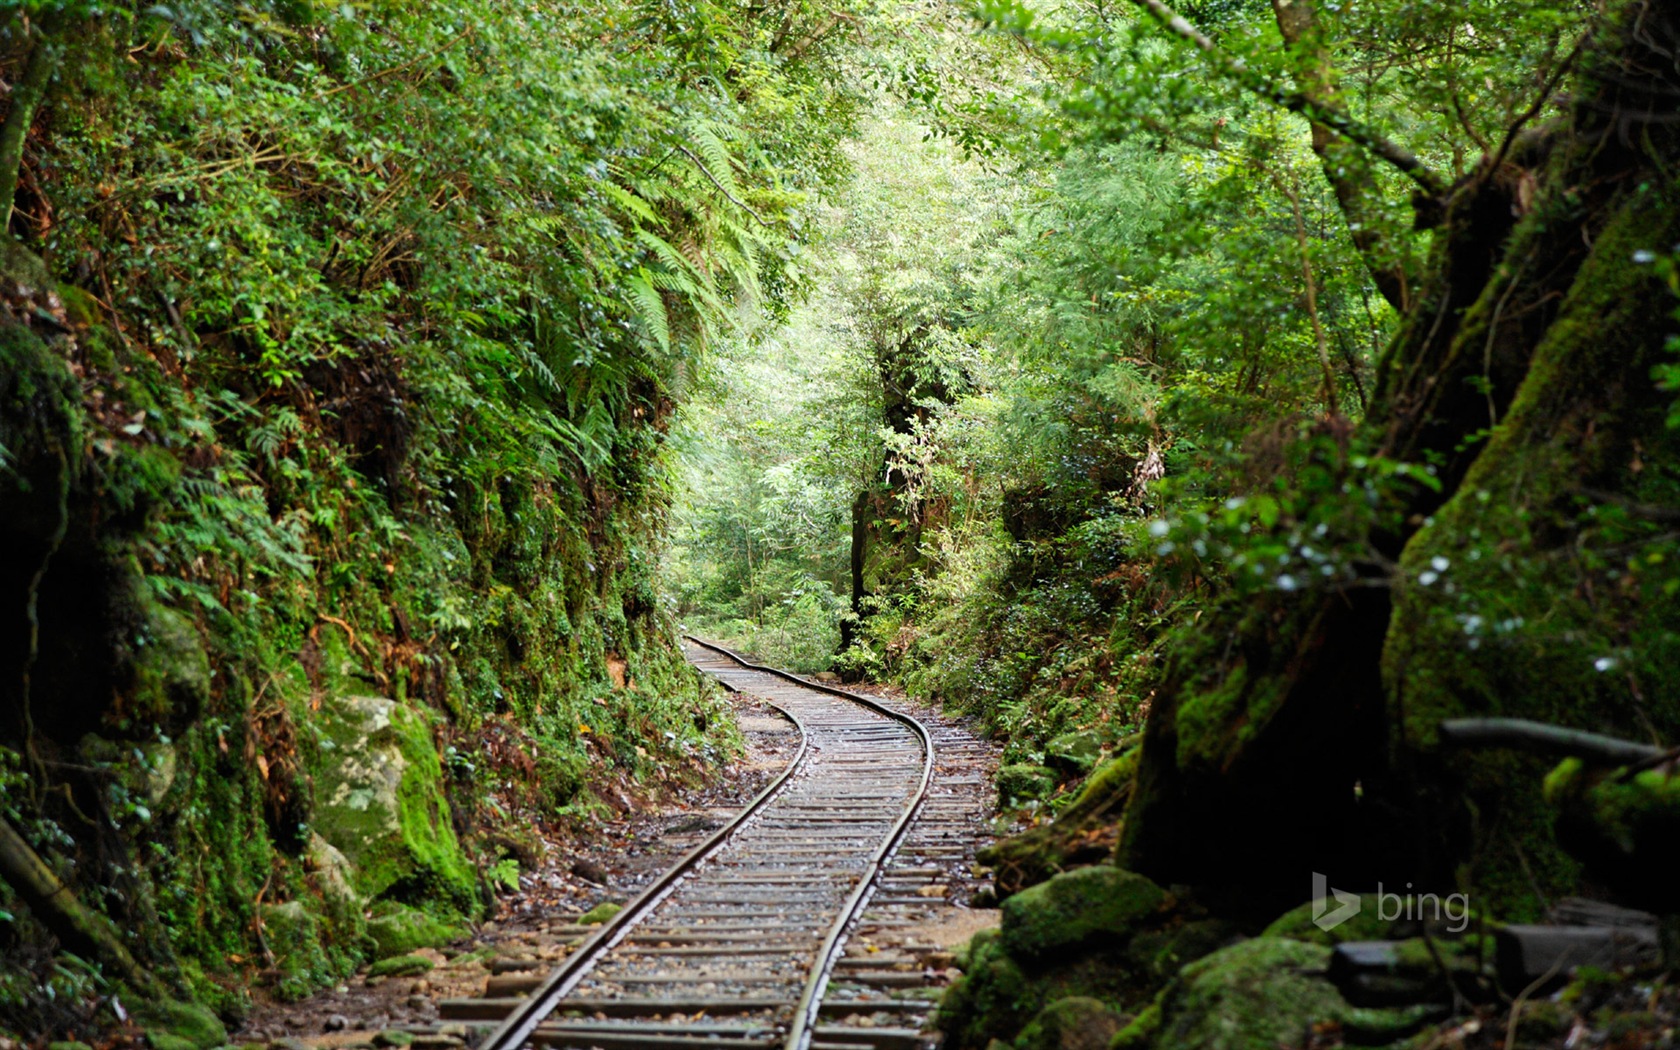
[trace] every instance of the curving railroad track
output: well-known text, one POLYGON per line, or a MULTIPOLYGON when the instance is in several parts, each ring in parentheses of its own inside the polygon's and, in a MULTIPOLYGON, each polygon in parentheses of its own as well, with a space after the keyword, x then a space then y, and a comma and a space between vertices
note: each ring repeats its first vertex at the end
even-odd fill
POLYGON ((796 725, 801 738, 796 756, 759 796, 584 940, 549 975, 502 978, 501 990, 523 996, 469 1001, 455 1016, 502 1020, 479 1044, 479 1050, 523 1050, 528 1047, 671 1048, 784 1048, 788 1050, 915 1050, 932 1044, 921 1028, 932 1003, 927 945, 916 946, 915 931, 952 888, 974 846, 974 792, 962 786, 984 782, 983 748, 966 735, 926 726, 873 700, 752 664, 719 647, 691 639, 688 659, 728 687, 768 702, 796 725), (951 743, 955 756, 940 754, 941 737, 951 743))

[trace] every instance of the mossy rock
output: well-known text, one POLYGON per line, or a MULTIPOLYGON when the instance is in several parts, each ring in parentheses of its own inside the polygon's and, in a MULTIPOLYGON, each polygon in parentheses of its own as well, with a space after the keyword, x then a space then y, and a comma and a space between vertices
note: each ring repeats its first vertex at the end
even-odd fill
POLYGON ((1000 947, 997 937, 977 935, 970 943, 963 975, 946 990, 937 1009, 936 1024, 945 1034, 944 1046, 951 1050, 966 1050, 985 1047, 993 1039, 1010 1040, 1039 1009, 1042 995, 1016 962, 1000 947))
POLYGON ((604 923, 618 914, 624 906, 620 903, 611 901, 602 901, 590 909, 578 918, 578 924, 593 925, 604 923))
POLYGON ((193 621, 182 613, 154 601, 145 601, 143 611, 143 623, 133 636, 133 689, 130 703, 134 710, 146 712, 157 719, 191 717, 200 711, 211 691, 211 667, 199 632, 193 621))
POLYGON ((1027 763, 1003 765, 997 772, 995 778, 998 789, 999 807, 1004 809, 1017 807, 1029 802, 1043 799, 1054 791, 1057 781, 1056 773, 1044 766, 1027 763))
POLYGON ((411 954, 420 948, 439 947, 466 936, 468 932, 463 926, 446 921, 414 908, 392 902, 380 902, 367 922, 367 932, 374 944, 376 958, 380 959, 411 954))
POLYGON ((369 977, 416 976, 427 973, 434 968, 433 961, 423 956, 411 954, 381 959, 373 964, 368 971, 369 977))
MULTIPOLYGON (((147 1030, 149 1040, 161 1035, 180 1039, 201 1050, 207 1050, 227 1044, 228 1035, 225 1027, 215 1014, 205 1007, 197 1004, 165 999, 140 1003, 131 1011, 135 1021, 147 1030)), ((158 1050, 183 1050, 177 1046, 158 1050)))
POLYGON ((1220 950, 1184 968, 1161 998, 1162 1021, 1153 1043, 1156 1050, 1264 1050, 1303 1044, 1315 1024, 1332 1023, 1341 1026, 1345 1041, 1359 1045, 1381 1045, 1406 1036, 1435 1015, 1435 1007, 1425 1006, 1385 1010, 1355 1008, 1348 1003, 1323 975, 1332 950, 1328 947, 1280 937, 1260 937, 1220 950))
POLYGON ((1029 963, 1048 958, 1055 953, 1101 941, 1118 943, 1129 937, 1140 924, 1153 917, 1169 899, 1167 893, 1143 876, 1107 865, 1084 868, 1062 874, 1019 893, 1003 902, 999 944, 1012 958, 1029 963))
POLYGON ((1125 1017, 1108 1004, 1098 999, 1084 996, 1073 996, 1057 1000, 1044 1007, 1021 1032, 1014 1042, 1015 1050, 1106 1050, 1111 1040, 1124 1027, 1125 1017))
POLYGON ((180 766, 179 751, 175 744, 150 741, 111 740, 89 732, 78 741, 77 749, 86 761, 103 765, 134 795, 142 797, 152 806, 160 805, 173 785, 180 766))
POLYGON ((345 855, 317 833, 312 832, 305 844, 304 859, 311 883, 324 899, 360 910, 361 898, 356 889, 356 870, 345 855))
POLYGON ((146 1035, 146 1041, 151 1050, 200 1050, 199 1045, 190 1040, 161 1030, 147 1030, 146 1035))
POLYGON ((94 1050, 88 1043, 77 1041, 55 1041, 47 1043, 47 1050, 94 1050))
POLYGON ((1135 935, 1125 950, 1126 960, 1133 971, 1157 986, 1172 977, 1184 966, 1226 945, 1238 934, 1238 926, 1225 920, 1214 918, 1205 918, 1186 922, 1174 928, 1146 931, 1135 935))
POLYGON ((358 891, 372 899, 401 884, 406 895, 418 890, 470 916, 479 907, 475 876, 454 833, 448 802, 443 795, 441 766, 427 719, 418 711, 388 699, 369 697, 334 698, 323 705, 320 720, 322 765, 316 776, 315 830, 354 864, 358 891))
POLYGON ((1373 894, 1359 895, 1360 906, 1357 913, 1329 929, 1323 929, 1315 922, 1313 912, 1314 904, 1309 901, 1281 915, 1265 928, 1261 937, 1279 937, 1324 946, 1332 946, 1346 942, 1387 939, 1392 923, 1379 917, 1378 897, 1373 894))
POLYGON ((1096 733, 1088 730, 1080 730, 1059 735, 1048 741, 1044 747, 1045 765, 1066 775, 1081 776, 1091 771, 1102 758, 1102 740, 1096 733))

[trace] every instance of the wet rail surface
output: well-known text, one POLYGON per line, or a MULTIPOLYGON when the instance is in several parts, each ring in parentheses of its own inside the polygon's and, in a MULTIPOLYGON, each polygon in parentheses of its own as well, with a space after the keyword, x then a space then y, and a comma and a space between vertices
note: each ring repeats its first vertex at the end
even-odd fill
POLYGON ((953 871, 973 853, 975 785, 985 781, 981 744, 936 725, 933 732, 912 718, 843 692, 750 665, 722 650, 690 643, 688 658, 727 687, 769 702, 799 726, 803 739, 795 760, 738 817, 692 851, 547 975, 516 971, 492 978, 484 999, 444 1003, 446 1017, 501 1024, 478 1044, 482 1050, 519 1050, 526 1047, 675 1048, 679 1047, 914 1050, 933 1043, 923 1028, 935 992, 927 945, 917 945, 913 932, 953 889, 953 871), (955 762, 940 753, 940 743, 951 743, 955 762))

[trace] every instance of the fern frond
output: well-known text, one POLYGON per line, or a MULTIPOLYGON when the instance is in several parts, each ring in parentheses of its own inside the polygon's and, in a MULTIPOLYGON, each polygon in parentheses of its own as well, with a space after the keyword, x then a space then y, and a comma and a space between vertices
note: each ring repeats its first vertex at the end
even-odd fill
POLYGON ((632 303, 644 325, 665 354, 670 352, 670 336, 669 319, 662 296, 653 283, 653 276, 644 268, 639 268, 637 274, 631 277, 626 284, 632 303))
POLYGON ((597 184, 602 193, 634 218, 651 226, 662 227, 664 224, 647 202, 630 190, 609 180, 602 180, 597 184))
POLYGON ((711 174, 725 193, 738 198, 742 195, 734 178, 734 161, 719 133, 719 128, 728 126, 707 122, 697 122, 691 127, 690 136, 698 152, 705 162, 711 174))

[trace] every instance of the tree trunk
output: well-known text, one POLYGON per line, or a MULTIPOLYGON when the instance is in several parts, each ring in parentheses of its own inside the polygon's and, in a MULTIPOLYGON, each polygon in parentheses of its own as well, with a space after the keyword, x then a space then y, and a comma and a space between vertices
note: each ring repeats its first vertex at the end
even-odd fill
POLYGON ((1441 719, 1469 715, 1517 716, 1632 735, 1680 736, 1675 599, 1649 571, 1640 581, 1619 567, 1644 550, 1633 526, 1610 529, 1578 504, 1587 490, 1633 505, 1674 506, 1680 494, 1669 465, 1680 460, 1650 368, 1662 359, 1673 298, 1653 266, 1636 262, 1680 243, 1680 204, 1670 175, 1680 164, 1680 129, 1668 119, 1680 101, 1675 3, 1630 2, 1594 43, 1574 87, 1572 120, 1549 140, 1532 135, 1487 162, 1450 199, 1425 281, 1385 358, 1360 446, 1380 455, 1433 468, 1441 490, 1417 489, 1369 543, 1401 566, 1396 577, 1374 568, 1358 586, 1330 593, 1271 593, 1216 609, 1184 643, 1153 709, 1117 859, 1159 881, 1199 884, 1238 907, 1270 915, 1307 897, 1310 871, 1330 872, 1346 888, 1413 880, 1441 887, 1468 870, 1484 906, 1520 915, 1575 876, 1553 839, 1538 794, 1541 764, 1509 755, 1443 753, 1435 729, 1441 719), (1596 670, 1595 653, 1625 653, 1633 679, 1596 670))

